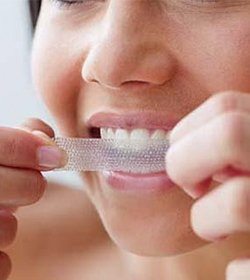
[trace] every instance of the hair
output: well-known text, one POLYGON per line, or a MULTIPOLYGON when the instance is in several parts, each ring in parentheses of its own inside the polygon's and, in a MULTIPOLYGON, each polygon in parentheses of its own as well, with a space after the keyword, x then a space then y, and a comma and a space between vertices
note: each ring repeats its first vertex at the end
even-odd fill
POLYGON ((39 15, 42 0, 28 0, 29 2, 29 7, 31 18, 31 19, 33 30, 34 31, 36 26, 39 15))

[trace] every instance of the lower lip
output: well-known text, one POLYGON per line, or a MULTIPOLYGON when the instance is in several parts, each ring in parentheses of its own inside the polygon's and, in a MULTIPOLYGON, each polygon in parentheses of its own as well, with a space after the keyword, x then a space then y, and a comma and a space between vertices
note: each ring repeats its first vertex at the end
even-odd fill
POLYGON ((173 188, 175 185, 170 179, 165 172, 154 173, 150 174, 136 174, 120 172, 105 171, 102 173, 108 185, 117 190, 122 191, 167 191, 173 188))

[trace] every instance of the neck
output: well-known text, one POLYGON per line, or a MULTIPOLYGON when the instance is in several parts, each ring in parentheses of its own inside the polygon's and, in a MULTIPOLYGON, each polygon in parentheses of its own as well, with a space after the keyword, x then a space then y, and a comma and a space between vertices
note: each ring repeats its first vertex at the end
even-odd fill
POLYGON ((145 257, 136 255, 126 252, 121 252, 125 265, 126 270, 133 278, 140 280, 146 280, 155 279, 156 274, 159 280, 165 279, 188 280, 201 279, 206 280, 210 279, 219 280, 225 279, 225 268, 230 261, 250 252, 250 234, 236 234, 222 241, 211 243, 192 252, 177 256, 171 257, 145 257))

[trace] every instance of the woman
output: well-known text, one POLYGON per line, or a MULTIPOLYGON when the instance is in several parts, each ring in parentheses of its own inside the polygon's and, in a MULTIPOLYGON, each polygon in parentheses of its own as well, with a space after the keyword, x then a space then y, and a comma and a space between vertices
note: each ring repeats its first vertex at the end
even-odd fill
MULTIPOLYGON (((165 0, 145 1, 125 0, 95 1, 43 0, 31 2, 33 9, 41 7, 34 37, 32 56, 32 70, 34 85, 56 121, 63 136, 84 138, 99 137, 105 138, 151 137, 160 138, 169 135, 170 147, 166 155, 166 173, 140 175, 112 172, 81 172, 85 193, 95 208, 112 242, 110 242, 82 192, 70 190, 49 184, 41 201, 32 206, 17 209, 19 228, 16 241, 7 252, 14 263, 10 279, 112 279, 214 279, 250 279, 250 261, 246 256, 250 251, 250 182, 249 175, 250 79, 250 1, 171 1, 165 0)), ((65 163, 63 152, 61 160, 50 139, 53 135, 53 129, 40 120, 31 119, 21 129, 1 128, 1 181, 9 184, 8 188, 2 187, 2 206, 15 207, 31 204, 41 198, 46 184, 40 172, 48 170, 65 163), (18 149, 21 142, 22 152, 18 149)), ((5 245, 13 241, 16 230, 16 221, 8 208, 0 216, 3 231, 1 244, 5 245)), ((10 265, 6 255, 2 254, 2 274, 9 274, 10 265)))

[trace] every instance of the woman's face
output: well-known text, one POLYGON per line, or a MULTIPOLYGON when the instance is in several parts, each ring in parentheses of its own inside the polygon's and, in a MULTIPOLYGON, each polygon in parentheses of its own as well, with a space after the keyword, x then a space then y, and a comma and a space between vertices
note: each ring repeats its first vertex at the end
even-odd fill
MULTIPOLYGON (((117 0, 101 1, 87 0, 67 6, 55 0, 43 0, 41 13, 33 45, 32 70, 35 86, 49 110, 54 117, 63 136, 87 138, 94 136, 89 133, 89 119, 93 120, 90 125, 125 129, 146 128, 151 132, 156 128, 170 129, 182 118, 210 96, 220 91, 233 89, 250 92, 250 0, 241 1, 161 0, 117 0)), ((159 182, 152 178, 147 182, 139 177, 124 180, 114 177, 108 180, 102 172, 81 172, 86 192, 98 211, 105 227, 113 240, 122 248, 140 255, 173 255, 193 250, 205 244, 191 230, 189 218, 193 201, 176 186, 169 188, 159 187, 159 182), (118 181, 119 189, 113 186, 114 181, 118 181)))

